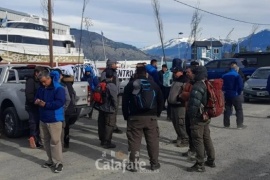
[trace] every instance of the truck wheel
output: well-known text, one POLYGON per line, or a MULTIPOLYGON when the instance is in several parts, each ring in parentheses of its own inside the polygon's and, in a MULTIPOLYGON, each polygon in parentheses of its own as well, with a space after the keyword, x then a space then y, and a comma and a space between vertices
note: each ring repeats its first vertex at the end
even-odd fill
POLYGON ((6 108, 3 113, 4 131, 7 137, 13 138, 21 136, 23 131, 21 131, 21 123, 16 111, 17 110, 13 107, 8 107, 10 108, 6 108))

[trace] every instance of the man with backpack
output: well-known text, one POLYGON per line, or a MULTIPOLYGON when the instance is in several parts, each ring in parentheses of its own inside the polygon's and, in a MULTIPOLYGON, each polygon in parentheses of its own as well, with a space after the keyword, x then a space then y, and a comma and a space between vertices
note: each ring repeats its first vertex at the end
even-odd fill
POLYGON ((215 167, 215 152, 210 135, 209 122, 210 124, 210 118, 205 118, 203 114, 206 106, 208 102, 208 93, 205 81, 207 77, 207 69, 203 66, 196 66, 191 68, 192 74, 190 78, 192 79, 191 82, 193 86, 191 91, 187 109, 188 114, 191 126, 191 134, 196 153, 196 163, 191 167, 186 170, 190 172, 196 171, 199 172, 205 172, 205 165, 211 167, 215 167), (205 150, 207 155, 207 160, 208 161, 204 162, 205 154, 205 150))
POLYGON ((104 80, 97 86, 93 96, 94 101, 96 101, 93 107, 99 111, 98 120, 98 129, 99 139, 101 142, 101 146, 106 149, 113 148, 117 147, 116 146, 115 144, 111 143, 113 131, 116 124, 116 114, 115 112, 117 108, 118 103, 117 94, 118 96, 118 91, 117 87, 113 82, 114 75, 114 71, 111 69, 106 69, 105 74, 106 72, 106 79, 104 80), (101 99, 97 100, 98 95, 101 99))
POLYGON ((183 86, 185 82, 185 78, 183 74, 183 69, 180 67, 174 67, 173 72, 174 76, 174 80, 171 87, 168 99, 168 103, 169 103, 171 109, 170 110, 172 122, 177 135, 177 139, 173 141, 178 147, 187 147, 188 145, 188 136, 186 131, 185 122, 185 103, 181 97, 182 92, 183 90, 183 86))
POLYGON ((225 97, 225 105, 224 120, 223 120, 225 129, 230 127, 230 119, 232 108, 233 105, 234 107, 236 112, 236 116, 237 128, 240 129, 246 128, 246 126, 242 124, 244 120, 242 104, 242 99, 241 95, 243 90, 243 81, 241 77, 238 73, 237 71, 238 67, 237 66, 233 66, 230 71, 222 76, 223 82, 224 80, 223 89, 225 97))
MULTIPOLYGON (((119 79, 117 73, 117 61, 112 59, 108 59, 106 63, 106 67, 107 66, 105 70, 101 73, 101 81, 104 81, 106 78, 106 72, 109 68, 113 73, 113 77, 112 82, 116 85, 117 89, 117 96, 118 98, 117 103, 119 103, 120 84, 119 79)), ((115 124, 115 127, 113 132, 118 134, 122 134, 124 132, 118 128, 117 124, 115 124)), ((118 108, 119 104, 117 104, 115 111, 115 123, 117 122, 117 118, 118 108)))
POLYGON ((130 152, 129 159, 130 162, 126 169, 135 173, 138 169, 138 162, 142 136, 143 132, 146 140, 148 153, 150 160, 151 170, 155 170, 161 168, 158 160, 159 152, 159 129, 157 121, 157 117, 159 117, 162 111, 163 107, 163 96, 161 91, 159 87, 156 83, 151 80, 147 79, 146 75, 146 71, 145 67, 136 67, 136 73, 137 75, 134 81, 129 82, 124 89, 122 100, 122 109, 124 118, 127 122, 128 151, 130 152))

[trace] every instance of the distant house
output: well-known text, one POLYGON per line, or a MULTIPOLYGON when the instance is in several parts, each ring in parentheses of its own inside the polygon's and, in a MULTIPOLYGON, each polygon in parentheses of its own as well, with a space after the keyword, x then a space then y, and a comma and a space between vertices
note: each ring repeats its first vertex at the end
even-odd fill
POLYGON ((222 48, 223 46, 221 42, 219 41, 194 41, 194 42, 191 47, 191 58, 194 59, 208 58, 215 59, 221 59, 222 57, 222 48))

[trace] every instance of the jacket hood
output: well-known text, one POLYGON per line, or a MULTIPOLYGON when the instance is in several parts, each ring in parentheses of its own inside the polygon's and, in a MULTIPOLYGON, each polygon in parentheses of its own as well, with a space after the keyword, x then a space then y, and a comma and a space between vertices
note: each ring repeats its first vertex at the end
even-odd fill
POLYGON ((194 66, 196 67, 192 67, 191 69, 194 75, 195 75, 194 80, 195 81, 200 81, 206 79, 208 76, 207 69, 203 66, 194 66))
POLYGON ((92 69, 90 67, 86 67, 85 70, 85 72, 89 72, 92 73, 92 69))
POLYGON ((54 87, 57 87, 58 83, 59 85, 60 83, 59 84, 60 76, 59 72, 55 71, 51 71, 53 72, 50 72, 50 76, 51 76, 54 87))

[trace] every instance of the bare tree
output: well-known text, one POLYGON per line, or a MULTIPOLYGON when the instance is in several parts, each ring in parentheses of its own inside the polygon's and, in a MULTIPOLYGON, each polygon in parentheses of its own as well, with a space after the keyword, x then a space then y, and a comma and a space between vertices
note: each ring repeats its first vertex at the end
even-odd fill
POLYGON ((251 42, 252 42, 252 38, 256 31, 258 30, 259 26, 260 25, 253 25, 252 28, 252 30, 249 36, 248 37, 248 50, 251 51, 252 51, 251 42))
POLYGON ((201 34, 202 28, 199 27, 200 21, 201 23, 202 16, 199 11, 199 4, 200 4, 198 0, 197 5, 197 9, 195 9, 194 13, 193 13, 190 26, 191 26, 191 32, 188 40, 188 44, 185 55, 185 58, 187 58, 187 54, 188 54, 189 47, 192 43, 198 39, 198 35, 201 34))
POLYGON ((87 17, 85 17, 84 20, 84 24, 88 32, 90 46, 89 49, 91 51, 92 57, 95 63, 95 48, 93 43, 93 39, 92 41, 89 29, 92 25, 93 27, 93 23, 91 19, 87 17))
POLYGON ((161 43, 163 55, 163 57, 166 64, 165 52, 164 47, 164 39, 163 24, 161 18, 160 11, 159 13, 160 5, 158 0, 152 0, 152 4, 154 12, 155 19, 156 21, 156 25, 158 29, 158 32, 161 43))
MULTIPOLYGON (((43 16, 47 16, 48 12, 48 0, 40 0, 41 5, 41 9, 43 16)), ((52 16, 54 13, 54 1, 52 1, 52 5, 51 8, 52 6, 51 10, 52 16)))
POLYGON ((84 15, 86 7, 89 2, 89 0, 83 0, 83 5, 81 19, 80 32, 79 47, 79 52, 78 63, 79 65, 81 51, 82 37, 82 30, 83 32, 82 28, 83 28, 84 15))

